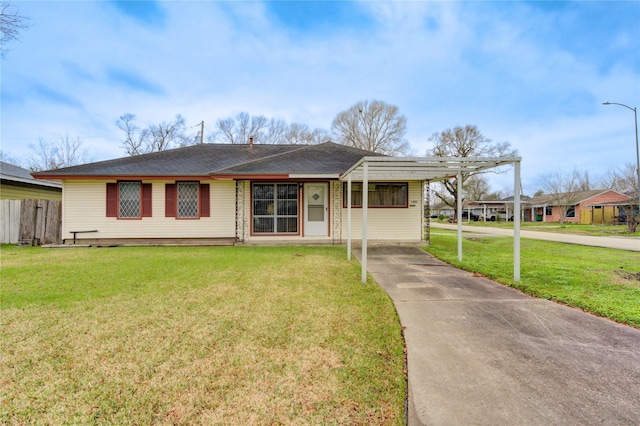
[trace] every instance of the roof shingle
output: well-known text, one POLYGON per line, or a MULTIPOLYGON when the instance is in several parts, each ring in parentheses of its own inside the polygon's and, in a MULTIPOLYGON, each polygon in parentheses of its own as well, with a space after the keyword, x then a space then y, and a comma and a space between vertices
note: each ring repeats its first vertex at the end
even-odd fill
POLYGON ((371 152, 329 142, 316 145, 263 145, 201 144, 159 152, 92 163, 43 172, 34 173, 34 177, 41 177, 62 179, 75 176, 91 177, 120 176, 205 176, 210 174, 227 176, 254 174, 258 175, 281 174, 342 174, 364 156, 379 155, 371 152))

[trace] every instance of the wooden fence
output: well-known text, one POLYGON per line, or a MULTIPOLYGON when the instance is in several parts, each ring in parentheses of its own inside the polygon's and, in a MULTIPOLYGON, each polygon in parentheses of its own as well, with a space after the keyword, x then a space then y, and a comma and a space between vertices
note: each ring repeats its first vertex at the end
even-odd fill
POLYGON ((0 243, 7 244, 36 245, 61 243, 61 200, 44 200, 26 199, 24 200, 0 200, 0 243))

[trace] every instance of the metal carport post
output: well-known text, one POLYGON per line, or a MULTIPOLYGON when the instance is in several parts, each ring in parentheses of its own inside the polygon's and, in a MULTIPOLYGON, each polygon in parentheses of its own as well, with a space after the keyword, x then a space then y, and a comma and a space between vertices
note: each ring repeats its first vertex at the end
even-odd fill
POLYGON ((497 157, 493 158, 477 157, 430 157, 412 158, 390 157, 364 157, 341 176, 340 180, 347 180, 347 260, 351 259, 352 220, 351 209, 351 189, 353 178, 362 182, 362 272, 361 276, 362 282, 366 282, 367 272, 368 205, 368 183, 370 179, 383 181, 394 180, 435 180, 444 179, 454 176, 458 176, 458 197, 456 201, 458 206, 458 258, 462 261, 462 241, 461 178, 462 172, 470 172, 489 169, 509 164, 514 164, 514 214, 514 234, 514 281, 520 281, 520 167, 521 157, 497 157))

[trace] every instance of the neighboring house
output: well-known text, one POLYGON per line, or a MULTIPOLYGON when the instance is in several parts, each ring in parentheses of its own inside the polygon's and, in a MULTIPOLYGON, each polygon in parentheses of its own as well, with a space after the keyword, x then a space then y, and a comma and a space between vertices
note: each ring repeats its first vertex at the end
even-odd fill
MULTIPOLYGON (((346 183, 338 181, 340 177, 365 156, 375 156, 379 154, 327 142, 319 145, 260 145, 202 144, 160 152, 88 164, 33 174, 37 178, 61 181, 63 186, 63 238, 69 241, 77 231, 94 231, 75 235, 80 242, 100 244, 137 244, 196 243, 209 244, 227 242, 251 244, 286 242, 343 243, 346 237, 347 217, 346 183)), ((424 238, 423 197, 425 181, 421 180, 369 181, 368 239, 419 242, 424 238)), ((352 186, 352 210, 353 238, 360 238, 362 211, 362 184, 354 182, 352 186)))
MULTIPOLYGON (((463 203, 465 211, 468 211, 478 216, 479 220, 490 221, 508 221, 513 220, 514 214, 514 197, 510 196, 499 200, 486 200, 470 201, 463 203)), ((530 198, 526 196, 521 196, 521 209, 523 212, 530 201, 530 198)), ((528 220, 529 218, 525 216, 522 220, 528 220)))
POLYGON ((62 184, 58 182, 42 180, 37 180, 33 178, 30 171, 26 169, 4 162, 0 162, 0 199, 5 200, 39 199, 58 200, 62 199, 62 184))
POLYGON ((610 223, 617 214, 617 207, 610 206, 612 211, 608 213, 604 211, 596 212, 597 208, 604 208, 604 204, 620 201, 626 201, 631 198, 617 191, 599 189, 601 190, 582 191, 559 194, 545 194, 533 197, 528 203, 524 214, 525 220, 549 222, 559 222, 564 214, 565 222, 590 224, 593 223, 610 223))

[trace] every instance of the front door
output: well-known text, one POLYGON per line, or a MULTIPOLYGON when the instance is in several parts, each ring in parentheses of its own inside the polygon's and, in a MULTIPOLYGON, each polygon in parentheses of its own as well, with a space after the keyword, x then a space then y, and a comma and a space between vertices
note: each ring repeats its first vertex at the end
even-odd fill
POLYGON ((326 183, 306 183, 304 186, 304 206, 305 210, 304 229, 305 236, 328 236, 328 187, 326 183))

